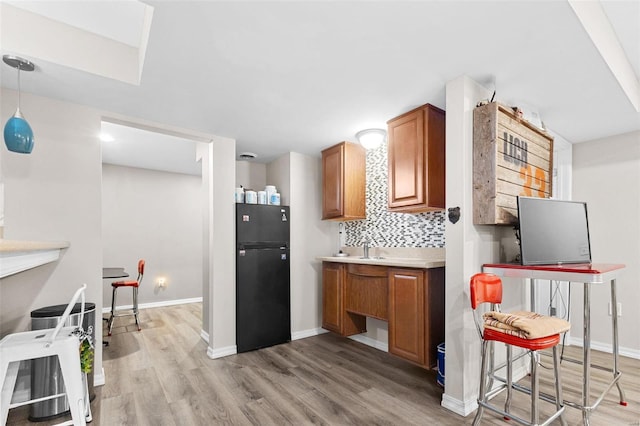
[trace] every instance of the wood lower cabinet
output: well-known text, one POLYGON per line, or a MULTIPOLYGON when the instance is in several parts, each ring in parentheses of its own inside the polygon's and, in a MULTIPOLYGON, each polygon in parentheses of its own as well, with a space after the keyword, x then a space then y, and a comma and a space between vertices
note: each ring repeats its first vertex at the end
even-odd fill
POLYGON ((437 353, 437 345, 444 341, 444 268, 436 268, 424 270, 397 268, 389 268, 389 352, 427 368, 431 368, 436 365, 437 353))
POLYGON ((389 313, 388 348, 389 352, 421 365, 425 364, 425 295, 425 281, 424 272, 419 270, 389 269, 388 275, 389 283, 389 313))
POLYGON ((364 148, 358 144, 347 142, 343 142, 322 151, 322 178, 323 184, 322 219, 341 220, 352 220, 365 218, 366 153, 364 148))
POLYGON ((322 327, 329 330, 344 336, 347 336, 366 332, 366 317, 361 315, 352 314, 346 311, 344 306, 346 285, 346 264, 327 262, 323 262, 322 289, 322 327))
POLYGON ((366 332, 366 317, 371 317, 388 322, 388 342, 389 352, 427 369, 435 366, 437 357, 437 345, 444 341, 444 267, 429 269, 402 268, 370 265, 323 262, 323 328, 345 336, 366 332))
POLYGON ((345 309, 350 312, 386 321, 388 320, 388 280, 387 267, 382 266, 355 264, 348 264, 347 267, 345 299, 345 309))
POLYGON ((388 207, 389 211, 418 212, 445 209, 445 112, 429 104, 423 106, 388 121, 388 207))

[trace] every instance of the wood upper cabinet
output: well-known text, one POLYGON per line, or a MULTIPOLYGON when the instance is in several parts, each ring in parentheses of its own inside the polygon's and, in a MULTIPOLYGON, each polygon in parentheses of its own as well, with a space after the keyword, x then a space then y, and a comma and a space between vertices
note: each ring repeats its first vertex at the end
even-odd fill
POLYGON ((435 367, 437 356, 437 345, 444 341, 444 268, 437 268, 425 270, 397 268, 389 268, 389 352, 427 368, 435 367))
POLYGON ((345 311, 344 303, 345 299, 346 271, 346 264, 327 262, 323 262, 322 283, 322 327, 326 329, 345 336, 366 332, 366 317, 358 315, 351 314, 345 311))
POLYGON ((365 211, 366 157, 365 149, 361 145, 348 142, 343 142, 322 151, 323 206, 322 219, 341 220, 365 219, 366 215, 365 211))
POLYGON ((434 106, 427 104, 388 121, 388 207, 390 211, 418 212, 445 209, 445 112, 434 106))

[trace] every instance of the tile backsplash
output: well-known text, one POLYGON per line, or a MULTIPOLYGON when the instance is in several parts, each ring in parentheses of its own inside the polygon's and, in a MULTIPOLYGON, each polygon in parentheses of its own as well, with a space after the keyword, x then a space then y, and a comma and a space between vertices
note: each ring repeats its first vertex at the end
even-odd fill
POLYGON ((366 160, 366 220, 345 221, 345 246, 360 246, 366 236, 370 241, 370 246, 375 247, 437 247, 441 248, 445 246, 445 212, 441 211, 412 214, 391 212, 387 211, 388 190, 387 161, 387 146, 384 142, 379 148, 367 151, 366 160))

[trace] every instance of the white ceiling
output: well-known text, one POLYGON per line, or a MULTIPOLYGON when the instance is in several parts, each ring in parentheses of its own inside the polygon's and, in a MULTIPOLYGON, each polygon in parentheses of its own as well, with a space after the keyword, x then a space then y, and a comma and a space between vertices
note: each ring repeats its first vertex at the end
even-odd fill
POLYGON ((161 133, 103 121, 101 128, 103 134, 111 136, 113 140, 102 141, 102 162, 108 164, 156 170, 195 175, 201 175, 201 162, 197 161, 196 151, 197 145, 204 143, 185 139, 161 133))
MULTIPOLYGON (((259 161, 269 161, 289 151, 318 156, 320 150, 343 140, 353 140, 356 131, 369 127, 386 127, 387 120, 427 102, 445 108, 445 83, 463 74, 496 91, 496 100, 512 105, 524 105, 537 111, 546 126, 572 143, 640 130, 640 115, 590 38, 566 0, 546 1, 414 1, 410 2, 324 1, 276 2, 214 1, 147 1, 154 9, 140 85, 131 85, 34 58, 38 70, 22 77, 23 91, 91 106, 135 118, 237 139, 237 152, 257 152, 259 161)), ((640 1, 603 1, 603 6, 637 79, 640 74, 640 1)), ((1 85, 15 89, 15 79, 3 70, 1 85)), ((61 2, 72 8, 80 2, 61 2)), ((115 20, 104 13, 104 20, 115 20)))

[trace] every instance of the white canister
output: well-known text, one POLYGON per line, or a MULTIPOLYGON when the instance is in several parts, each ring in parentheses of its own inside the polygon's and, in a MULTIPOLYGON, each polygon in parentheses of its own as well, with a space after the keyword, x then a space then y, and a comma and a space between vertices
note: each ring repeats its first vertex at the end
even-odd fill
POLYGON ((238 203, 244 203, 245 199, 244 189, 241 187, 237 188, 235 188, 235 202, 238 203))
POLYGON ((271 195, 269 204, 274 205, 280 205, 280 195, 279 193, 275 193, 271 195))
POLYGON ((245 191, 245 203, 250 204, 257 204, 257 195, 256 191, 248 190, 249 191, 245 191))
POLYGON ((265 188, 265 190, 267 198, 267 202, 268 204, 272 204, 271 201, 271 196, 277 192, 276 187, 272 185, 267 185, 265 188))
POLYGON ((266 191, 258 191, 257 194, 257 203, 260 204, 267 204, 267 195, 266 191))

